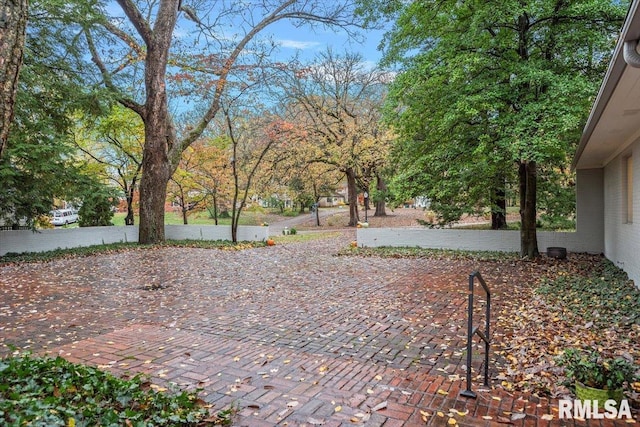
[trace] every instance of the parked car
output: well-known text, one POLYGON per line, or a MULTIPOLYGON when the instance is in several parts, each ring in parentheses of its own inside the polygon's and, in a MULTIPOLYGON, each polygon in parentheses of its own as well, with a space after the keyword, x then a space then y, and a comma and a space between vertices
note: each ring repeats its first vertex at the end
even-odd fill
POLYGON ((51 223, 55 226, 60 226, 69 224, 74 223, 78 221, 78 216, 77 211, 69 209, 60 209, 58 210, 51 211, 51 223))

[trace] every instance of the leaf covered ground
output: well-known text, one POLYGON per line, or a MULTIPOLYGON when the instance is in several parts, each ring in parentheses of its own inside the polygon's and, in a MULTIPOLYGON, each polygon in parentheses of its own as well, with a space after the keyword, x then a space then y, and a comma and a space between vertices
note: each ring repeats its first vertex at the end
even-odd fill
MULTIPOLYGON (((537 263, 540 272, 534 281, 511 289, 512 298, 503 298, 497 320, 496 352, 502 360, 497 378, 506 389, 516 389, 559 397, 569 394, 562 368, 557 366, 557 359, 567 348, 595 349, 605 357, 622 357, 636 363, 640 374, 640 292, 620 269, 616 268, 610 261, 597 256, 572 254, 569 261, 543 259, 537 263)), ((631 384, 628 395, 637 405, 640 383, 631 384)))
MULTIPOLYGON (((557 260, 544 255, 533 261, 520 259, 514 254, 483 252, 444 251, 413 248, 349 248, 341 251, 340 255, 377 256, 395 258, 438 258, 453 264, 466 264, 470 261, 480 266, 480 270, 488 272, 490 288, 494 294, 492 327, 493 331, 492 358, 495 364, 491 367, 494 384, 509 391, 523 391, 543 396, 560 397, 571 395, 572 391, 565 378, 563 369, 557 365, 559 356, 568 348, 595 349, 604 356, 625 358, 635 363, 640 376, 640 292, 621 270, 600 255, 572 254, 565 260, 557 260)), ((627 396, 636 408, 640 408, 640 381, 629 385, 627 396)))

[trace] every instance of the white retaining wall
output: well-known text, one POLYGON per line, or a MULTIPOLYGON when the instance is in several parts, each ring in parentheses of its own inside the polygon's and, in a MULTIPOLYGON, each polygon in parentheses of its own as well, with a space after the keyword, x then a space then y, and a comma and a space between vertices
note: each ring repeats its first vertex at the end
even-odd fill
MULTIPOLYGON (((439 249, 484 251, 520 252, 520 231, 442 229, 408 228, 359 228, 357 232, 357 242, 359 246, 368 247, 379 247, 383 246, 400 247, 417 247, 439 249)), ((572 252, 583 252, 598 253, 602 250, 589 239, 584 238, 576 232, 537 232, 539 250, 544 253, 548 247, 563 247, 572 252)))
MULTIPOLYGON (((134 242, 138 241, 138 226, 109 226, 107 227, 93 227, 48 229, 35 232, 27 230, 20 230, 0 231, 0 256, 10 253, 39 252, 58 249, 81 247, 111 243, 134 242)), ((165 235, 167 239, 181 240, 185 239, 200 240, 231 240, 231 227, 227 225, 223 226, 174 225, 165 225, 165 235)), ((258 226, 240 226, 238 230, 238 241, 262 241, 267 239, 269 234, 269 228, 258 226)))
MULTIPOLYGON (((359 246, 370 247, 390 246, 395 247, 420 247, 438 249, 514 252, 520 252, 520 231, 449 229, 429 229, 422 227, 409 228, 361 228, 357 230, 357 242, 359 246)), ((604 182, 602 169, 577 170, 576 223, 577 232, 553 232, 537 231, 538 250, 545 253, 548 247, 564 247, 571 252, 603 253, 605 249, 604 236, 604 182)))

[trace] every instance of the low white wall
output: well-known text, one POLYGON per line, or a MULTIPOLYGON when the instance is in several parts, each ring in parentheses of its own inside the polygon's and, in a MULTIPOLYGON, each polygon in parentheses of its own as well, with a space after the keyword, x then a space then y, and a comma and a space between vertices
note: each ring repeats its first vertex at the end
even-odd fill
MULTIPOLYGON (((360 247, 380 247, 384 246, 397 247, 417 247, 439 249, 484 251, 520 252, 520 231, 484 230, 438 229, 412 228, 359 228, 357 232, 357 242, 360 247)), ((539 251, 545 252, 548 247, 563 247, 572 252, 583 252, 600 253, 601 249, 598 242, 594 239, 575 232, 539 232, 537 234, 539 251)))
MULTIPOLYGON (((41 252, 50 250, 125 242, 136 242, 138 238, 138 226, 110 226, 108 227, 93 227, 49 229, 35 232, 27 230, 18 230, 0 231, 0 256, 10 253, 41 252)), ((200 240, 231 240, 231 226, 166 225, 165 230, 165 235, 168 239, 181 240, 185 239, 200 240)), ((269 234, 269 228, 258 226, 240 226, 238 230, 238 241, 262 241, 267 239, 269 234)))
MULTIPOLYGON (((227 225, 220 226, 212 225, 165 225, 165 235, 167 239, 180 240, 186 239, 197 240, 232 240, 231 226, 227 225)), ((269 235, 269 227, 265 226, 239 226, 237 232, 237 241, 262 241, 268 239, 269 235)))

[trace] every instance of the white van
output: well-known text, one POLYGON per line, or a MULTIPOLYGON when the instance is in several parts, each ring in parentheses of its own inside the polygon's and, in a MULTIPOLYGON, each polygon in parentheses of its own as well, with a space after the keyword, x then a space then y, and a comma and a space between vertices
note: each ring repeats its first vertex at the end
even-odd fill
POLYGON ((58 210, 51 211, 51 215, 52 217, 51 221, 54 226, 60 226, 69 224, 74 223, 78 221, 78 215, 76 211, 69 209, 60 209, 58 210))

